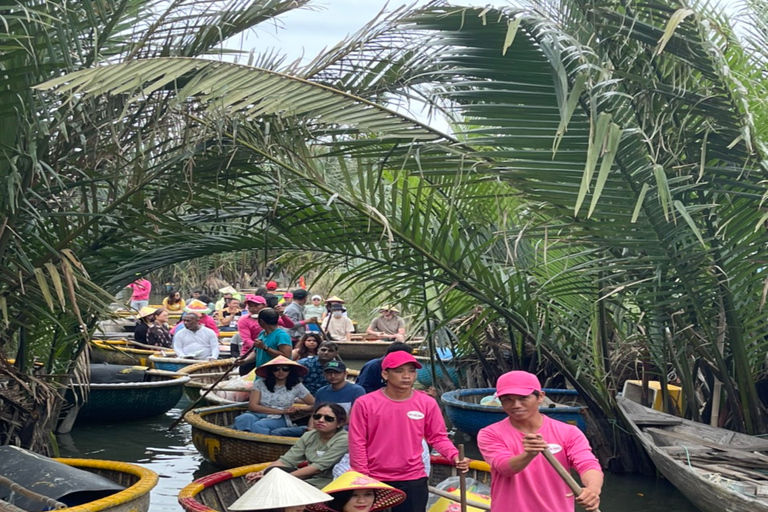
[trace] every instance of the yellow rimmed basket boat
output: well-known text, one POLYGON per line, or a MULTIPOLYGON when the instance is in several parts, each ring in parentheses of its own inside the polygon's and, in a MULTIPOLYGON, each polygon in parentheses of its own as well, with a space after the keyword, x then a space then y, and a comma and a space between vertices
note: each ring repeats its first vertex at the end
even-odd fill
POLYGON ((151 366, 149 357, 155 354, 159 354, 160 348, 156 351, 145 349, 134 348, 129 341, 123 339, 121 340, 91 340, 89 344, 90 352, 90 361, 93 363, 102 363, 135 366, 151 366))
MULTIPOLYGON (((237 416, 247 411, 247 405, 241 404, 199 408, 188 412, 183 418, 192 426, 192 439, 195 447, 205 460, 218 467, 227 469, 249 464, 276 460, 290 449, 297 441, 298 437, 289 437, 265 435, 241 431, 231 428, 237 416)), ((306 410, 307 406, 296 404, 297 408, 306 410)))
POLYGON ((79 459, 57 458, 56 461, 99 475, 127 487, 125 489, 107 497, 84 504, 60 510, 71 512, 148 512, 150 503, 150 491, 157 485, 158 479, 157 473, 145 468, 132 464, 122 462, 90 459, 79 459))
MULTIPOLYGON (((230 505, 249 489, 252 484, 246 481, 245 475, 250 472, 260 471, 266 468, 269 462, 238 467, 212 474, 198 479, 184 487, 178 495, 179 503, 186 512, 224 512, 228 510, 230 505)), ((430 485, 435 485, 448 477, 457 475, 455 469, 450 461, 441 457, 432 456, 431 461, 432 470, 429 481, 430 485)), ((490 468, 487 463, 480 461, 471 461, 468 476, 489 485, 490 481, 490 468)))
POLYGON ((190 380, 185 386, 185 393, 192 401, 197 400, 200 396, 200 390, 212 384, 226 372, 230 370, 234 363, 234 359, 230 358, 207 362, 200 362, 180 368, 178 372, 189 376, 190 380))

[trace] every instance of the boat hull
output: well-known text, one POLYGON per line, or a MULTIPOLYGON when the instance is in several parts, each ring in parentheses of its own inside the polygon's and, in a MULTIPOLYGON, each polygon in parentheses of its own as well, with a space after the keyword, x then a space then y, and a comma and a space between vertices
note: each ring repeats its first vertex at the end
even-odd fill
POLYGON ((150 492, 156 485, 158 481, 158 475, 154 472, 136 465, 121 462, 87 459, 77 459, 57 458, 56 461, 97 474, 127 487, 126 489, 110 496, 81 505, 62 509, 67 512, 148 512, 150 503, 150 492))
POLYGON ((288 451, 296 442, 298 438, 294 437, 273 436, 235 430, 229 426, 233 424, 235 417, 247 410, 247 405, 228 405, 226 406, 202 408, 191 411, 185 415, 185 419, 192 427, 192 438, 194 446, 198 450, 205 460, 218 467, 227 469, 254 463, 274 461, 288 451))
MULTIPOLYGON (((190 380, 185 386, 184 390, 186 395, 193 401, 197 400, 200 396, 200 390, 213 384, 216 380, 233 367, 234 359, 219 359, 219 360, 207 362, 199 362, 195 364, 186 366, 178 371, 189 376, 190 380)), ((237 374, 236 371, 231 373, 237 374)))
MULTIPOLYGON (((459 430, 475 438, 480 430, 494 423, 504 420, 508 417, 499 406, 483 405, 466 401, 467 398, 477 398, 495 394, 495 388, 484 388, 480 389, 461 389, 444 393, 441 398, 451 423, 459 430)), ((584 417, 585 407, 580 406, 576 407, 540 407, 540 412, 553 419, 576 426, 582 431, 586 431, 586 422, 584 417)), ((546 395, 556 401, 559 396, 565 396, 569 400, 575 400, 579 394, 573 390, 551 389, 544 389, 546 395)))
MULTIPOLYGON (((339 349, 338 353, 341 358, 347 360, 369 360, 385 356, 386 350, 393 342, 387 341, 362 341, 335 341, 339 349)), ((410 340, 406 342, 415 349, 421 344, 422 340, 410 340)))
POLYGON ((90 351, 90 362, 99 364, 103 363, 121 365, 152 366, 149 357, 157 352, 149 350, 133 348, 124 340, 92 340, 89 345, 90 351))

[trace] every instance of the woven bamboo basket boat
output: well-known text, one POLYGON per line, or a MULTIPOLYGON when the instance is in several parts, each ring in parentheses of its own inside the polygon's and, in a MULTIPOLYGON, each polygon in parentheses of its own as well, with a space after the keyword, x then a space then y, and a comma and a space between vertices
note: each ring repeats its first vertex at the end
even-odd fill
MULTIPOLYGON (((88 400, 80 405, 80 409, 77 415, 77 422, 114 422, 136 420, 157 416, 165 413, 177 404, 183 395, 184 385, 189 381, 189 377, 180 377, 150 370, 146 373, 146 382, 90 384, 88 392, 88 400)), ((73 391, 68 390, 66 396, 68 403, 75 403, 73 391)), ((78 391, 78 396, 83 396, 82 392, 78 391)))
POLYGON ((91 340, 89 344, 90 352, 90 361, 93 363, 104 363, 122 365, 152 366, 149 357, 160 352, 144 349, 134 348, 126 339, 121 340, 91 340))
POLYGON ((178 372, 189 376, 190 380, 185 386, 185 393, 192 401, 197 400, 200 396, 200 390, 214 383, 224 373, 232 368, 234 359, 230 358, 207 362, 198 362, 194 364, 186 366, 178 370, 178 372))
MULTIPOLYGON (((243 465, 276 460, 290 449, 299 438, 293 437, 273 436, 235 430, 230 427, 236 417, 247 410, 247 405, 226 405, 222 406, 195 409, 187 413, 184 418, 192 427, 192 437, 193 443, 204 459, 218 467, 227 469, 243 465)), ((306 408, 301 404, 295 404, 299 408, 306 408)))
MULTIPOLYGON (((260 471, 267 467, 269 462, 243 466, 212 474, 198 479, 184 487, 178 495, 179 503, 186 512, 223 512, 253 485, 245 481, 245 475, 250 472, 260 471)), ((431 461, 432 471, 430 477, 430 485, 435 485, 445 479, 456 474, 451 462, 441 457, 432 456, 431 461)), ((486 484, 490 484, 490 468, 487 463, 480 461, 471 461, 468 476, 486 484)))
POLYGON ((57 461, 104 477, 126 487, 126 489, 104 498, 81 505, 60 510, 68 512, 148 512, 150 503, 150 491, 157 485, 158 479, 157 473, 139 466, 122 462, 87 459, 56 458, 57 461))
POLYGON ((158 353, 150 356, 149 360, 154 368, 161 370, 176 372, 186 367, 197 364, 202 361, 198 359, 182 358, 172 356, 168 356, 158 353))

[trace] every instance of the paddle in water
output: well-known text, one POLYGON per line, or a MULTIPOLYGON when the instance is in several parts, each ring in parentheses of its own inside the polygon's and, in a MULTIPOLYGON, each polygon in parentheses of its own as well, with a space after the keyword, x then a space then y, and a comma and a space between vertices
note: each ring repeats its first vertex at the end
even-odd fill
MULTIPOLYGON (((582 487, 562 465, 555 457, 553 453, 549 449, 545 449, 542 453, 545 458, 569 487, 572 491, 575 497, 579 497, 583 491, 582 487)), ((595 512, 600 512, 600 510, 596 508, 595 512)))

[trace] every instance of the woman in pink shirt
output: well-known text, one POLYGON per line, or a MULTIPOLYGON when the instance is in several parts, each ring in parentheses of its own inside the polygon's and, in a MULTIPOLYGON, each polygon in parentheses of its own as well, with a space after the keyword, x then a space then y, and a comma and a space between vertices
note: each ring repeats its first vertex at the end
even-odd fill
POLYGON ((126 287, 131 288, 132 292, 130 307, 138 312, 143 307, 147 307, 149 303, 149 298, 151 291, 151 282, 143 278, 140 278, 126 287))
POLYGON ((574 511, 576 502, 588 511, 594 511, 599 508, 603 477, 600 465, 593 453, 585 436, 577 427, 551 419, 539 412, 539 408, 545 396, 536 375, 523 371, 513 371, 502 375, 498 380, 496 393, 508 418, 480 430, 476 441, 484 459, 491 465, 491 512, 513 510, 517 512, 561 512, 574 511), (575 467, 584 485, 581 495, 574 499, 572 492, 540 452, 549 449, 567 470, 575 467))

